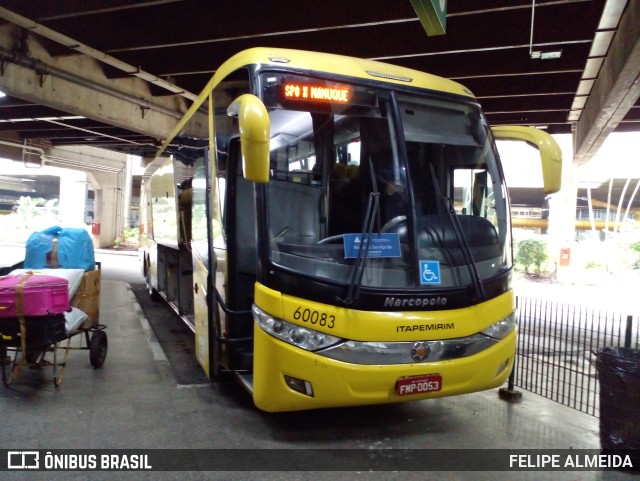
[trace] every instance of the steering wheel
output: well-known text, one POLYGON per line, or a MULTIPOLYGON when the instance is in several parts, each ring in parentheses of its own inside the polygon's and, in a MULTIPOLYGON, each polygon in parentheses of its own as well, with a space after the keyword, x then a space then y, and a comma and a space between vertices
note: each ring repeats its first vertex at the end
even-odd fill
POLYGON ((340 241, 344 242, 344 234, 337 234, 339 235, 330 236, 323 239, 322 239, 316 243, 319 245, 326 244, 334 242, 340 241))
POLYGON ((381 230, 381 233, 386 233, 391 231, 399 227, 401 224, 406 223, 406 216, 402 215, 401 216, 397 216, 393 218, 386 223, 384 225, 381 230))

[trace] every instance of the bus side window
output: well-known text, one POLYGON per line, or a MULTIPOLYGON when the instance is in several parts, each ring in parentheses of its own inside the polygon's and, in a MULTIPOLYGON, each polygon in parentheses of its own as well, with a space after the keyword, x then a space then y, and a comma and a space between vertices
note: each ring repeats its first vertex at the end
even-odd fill
POLYGON ((312 115, 306 112, 275 110, 271 115, 272 124, 271 179, 268 192, 270 208, 268 222, 270 232, 277 240, 301 244, 312 244, 318 241, 320 229, 320 212, 322 177, 314 140, 312 115))
POLYGON ((486 169, 478 168, 459 168, 454 170, 454 206, 458 214, 477 216, 482 217, 490 221, 495 225, 496 221, 495 204, 494 194, 489 173, 486 169))
POLYGON ((473 168, 458 168, 454 170, 454 205, 456 212, 460 217, 460 223, 477 260, 482 260, 501 256, 498 233, 499 229, 497 219, 494 192, 490 174, 485 168, 477 167, 473 168))

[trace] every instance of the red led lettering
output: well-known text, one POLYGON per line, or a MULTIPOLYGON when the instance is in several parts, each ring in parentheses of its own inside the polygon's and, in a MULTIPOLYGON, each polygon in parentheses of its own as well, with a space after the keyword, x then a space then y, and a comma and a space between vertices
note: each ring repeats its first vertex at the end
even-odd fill
POLYGON ((330 87, 318 85, 286 84, 284 86, 284 97, 291 99, 303 99, 315 101, 345 103, 349 103, 351 92, 349 88, 343 87, 330 87))

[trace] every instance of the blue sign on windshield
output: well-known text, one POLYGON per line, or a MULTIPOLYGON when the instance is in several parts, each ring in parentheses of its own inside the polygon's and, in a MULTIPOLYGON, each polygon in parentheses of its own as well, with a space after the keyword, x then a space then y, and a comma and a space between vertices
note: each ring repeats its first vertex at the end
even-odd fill
MULTIPOLYGON (((401 257, 401 251, 399 238, 399 234, 395 233, 372 233, 370 237, 370 243, 367 255, 367 258, 386 258, 401 257)), ((364 256, 366 248, 366 235, 360 234, 344 234, 344 252, 345 258, 355 258, 364 256)))
POLYGON ((421 285, 439 284, 441 283, 440 270, 440 265, 439 261, 435 260, 419 260, 420 277, 420 281, 421 285))

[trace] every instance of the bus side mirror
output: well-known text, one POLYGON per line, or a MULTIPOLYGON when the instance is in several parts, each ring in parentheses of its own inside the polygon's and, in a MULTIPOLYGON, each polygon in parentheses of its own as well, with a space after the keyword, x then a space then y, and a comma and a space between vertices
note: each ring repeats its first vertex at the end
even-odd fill
POLYGON ((245 94, 239 97, 229 105, 227 112, 228 116, 237 117, 239 122, 241 149, 243 160, 243 173, 245 179, 259 183, 265 183, 269 182, 270 124, 268 113, 263 103, 255 95, 245 94))
POLYGON ((561 187, 562 167, 562 157, 561 150, 554 138, 546 132, 533 127, 515 126, 504 125, 506 126, 496 126, 491 128, 494 138, 498 140, 516 140, 526 142, 539 150, 541 160, 545 194, 551 194, 559 191, 561 187))

